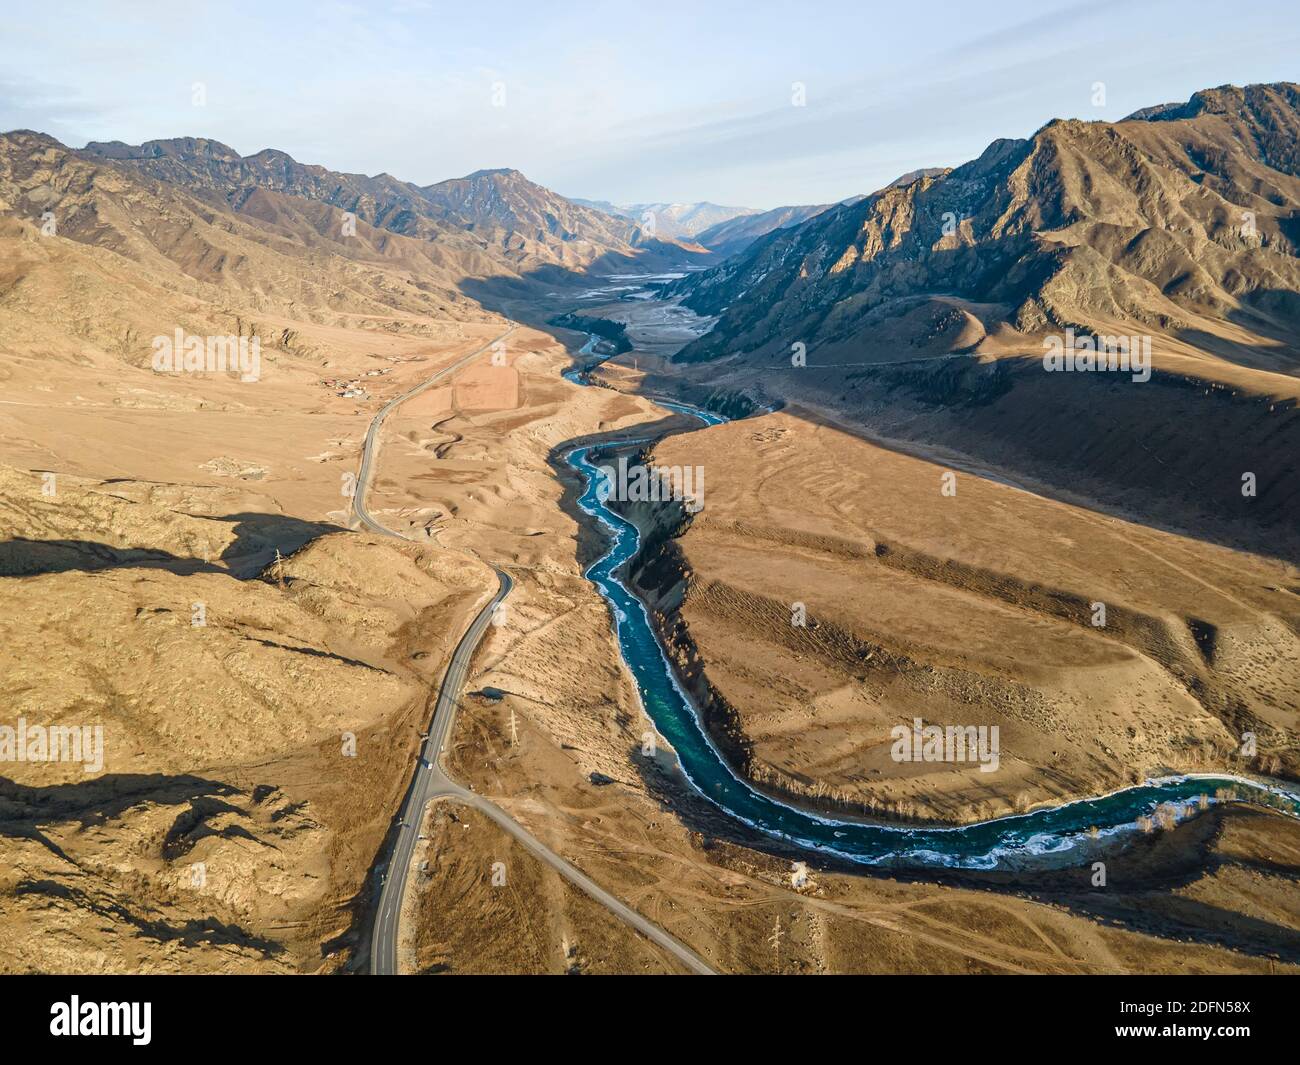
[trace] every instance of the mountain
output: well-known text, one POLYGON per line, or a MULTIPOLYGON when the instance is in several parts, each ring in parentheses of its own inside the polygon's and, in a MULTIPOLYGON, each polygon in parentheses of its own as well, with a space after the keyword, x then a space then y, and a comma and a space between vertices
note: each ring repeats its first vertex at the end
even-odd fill
POLYGON ((834 206, 796 227, 774 230, 731 259, 664 287, 698 314, 720 317, 712 329, 673 356, 679 370, 722 402, 794 407, 931 452, 937 448, 1018 484, 1030 484, 1234 546, 1300 559, 1300 257, 1300 86, 1284 83, 1210 89, 1117 123, 1053 120, 1029 138, 996 140, 973 162, 882 190, 855 204, 834 206), (1134 353, 1149 352, 1149 373, 1053 372, 1045 353, 1094 338, 1133 337, 1134 353))
MULTIPOLYGON (((778 207, 769 211, 738 216, 709 227, 696 235, 697 242, 709 250, 724 256, 730 256, 741 252, 759 238, 775 230, 794 227, 823 212, 836 204, 811 205, 778 207)), ((896 179, 888 187, 909 184, 920 177, 943 173, 942 169, 923 169, 910 172, 896 179)), ((852 205, 866 198, 863 194, 839 201, 839 205, 852 205)))
MULTIPOLYGON (((487 317, 460 289, 466 277, 498 276, 507 267, 475 238, 439 221, 437 240, 401 235, 357 219, 355 235, 345 235, 342 210, 264 187, 247 187, 233 205, 218 190, 155 179, 137 168, 96 153, 80 153, 43 134, 19 131, 0 136, 0 244, 5 265, 0 283, 0 316, 24 315, 19 335, 62 335, 58 346, 75 350, 93 337, 113 351, 128 338, 160 333, 167 322, 213 326, 271 314, 294 320, 373 316, 387 320, 406 315, 467 320, 487 317), (46 215, 58 240, 41 240, 46 215)), ((157 168, 172 171, 173 164, 163 156, 157 168)))
POLYGON ((1001 326, 1028 333, 1106 318, 1170 333, 1205 328, 1204 318, 1234 323, 1277 342, 1273 351, 1221 337, 1206 343, 1262 368, 1291 372, 1295 369, 1300 282, 1297 159, 1298 87, 1284 84, 1208 90, 1177 109, 1161 109, 1157 117, 1112 123, 1055 120, 1027 140, 996 140, 977 160, 953 170, 890 186, 858 203, 836 206, 797 228, 777 230, 734 259, 684 279, 671 288, 699 313, 723 315, 715 329, 679 355, 688 361, 735 352, 784 349, 794 337, 810 346, 833 345, 850 357, 865 327, 904 312, 904 301, 953 299, 982 304, 980 332, 1001 326))
POLYGON ((758 239, 773 231, 799 225, 826 210, 832 205, 831 204, 780 207, 764 212, 736 216, 713 225, 697 234, 697 243, 726 257, 742 251, 758 239))
POLYGON ((267 149, 246 157, 222 143, 204 138, 187 137, 149 141, 135 147, 121 142, 89 142, 81 153, 86 157, 113 160, 157 180, 220 199, 238 211, 258 189, 320 202, 351 212, 376 227, 423 239, 446 238, 454 227, 439 224, 437 212, 431 209, 419 187, 384 174, 373 177, 335 172, 319 166, 301 164, 282 151, 267 149))
MULTIPOLYGON (((890 188, 909 185, 921 178, 940 176, 948 171, 945 167, 932 167, 930 168, 919 168, 905 173, 892 181, 885 187, 890 188)), ((848 205, 855 203, 864 198, 860 196, 844 200, 839 202, 848 205)))
POLYGON ((487 320, 505 300, 530 297, 565 284, 587 284, 585 270, 665 269, 691 254, 678 245, 646 239, 636 225, 572 204, 515 171, 486 171, 424 188, 391 177, 336 173, 270 149, 247 157, 216 141, 191 137, 133 145, 97 142, 77 151, 40 132, 15 131, 0 137, 0 328, 30 341, 51 357, 75 362, 89 351, 144 369, 149 359, 148 337, 168 334, 178 326, 201 335, 246 333, 312 364, 327 361, 330 328, 382 330, 389 335, 425 336, 451 328, 449 323, 487 320))
POLYGON ((509 253, 525 254, 538 259, 549 253, 561 261, 584 265, 609 252, 631 254, 635 247, 648 242, 635 224, 571 202, 512 169, 490 169, 425 187, 419 190, 437 218, 482 237, 509 253))
POLYGON ((243 212, 260 191, 326 204, 352 214, 377 228, 466 251, 476 248, 503 264, 510 273, 525 274, 548 266, 580 271, 613 255, 624 265, 639 255, 680 256, 681 250, 646 239, 635 224, 571 202, 528 179, 515 169, 481 170, 467 176, 422 187, 382 174, 373 177, 339 172, 298 162, 283 152, 269 149, 244 157, 222 143, 201 138, 175 138, 131 146, 116 142, 87 144, 83 156, 112 161, 243 212))
POLYGON ((575 202, 617 217, 629 219, 643 226, 649 226, 649 219, 653 217, 655 235, 661 239, 698 243, 697 237, 707 230, 733 219, 763 214, 752 208, 724 206, 708 202, 688 203, 641 203, 616 205, 607 201, 573 200, 575 202))

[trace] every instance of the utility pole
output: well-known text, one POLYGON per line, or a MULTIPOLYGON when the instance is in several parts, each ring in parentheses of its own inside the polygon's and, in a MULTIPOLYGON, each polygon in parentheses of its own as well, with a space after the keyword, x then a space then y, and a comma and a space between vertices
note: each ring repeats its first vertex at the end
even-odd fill
POLYGON ((780 918, 780 914, 778 913, 775 920, 775 926, 773 934, 769 937, 768 942, 772 945, 776 958, 776 966, 778 973, 780 970, 780 943, 783 935, 780 918))
POLYGON ((513 707, 510 712, 510 721, 511 743, 512 748, 518 746, 517 724, 515 712, 513 707))

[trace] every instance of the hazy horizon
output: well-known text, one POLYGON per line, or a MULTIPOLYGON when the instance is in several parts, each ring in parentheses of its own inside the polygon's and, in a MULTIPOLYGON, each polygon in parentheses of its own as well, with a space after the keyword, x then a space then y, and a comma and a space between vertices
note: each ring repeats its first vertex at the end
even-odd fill
POLYGON ((1111 32, 1117 3, 1058 4, 1025 18, 999 2, 975 13, 947 0, 922 9, 872 12, 836 1, 813 15, 776 4, 657 5, 649 19, 632 8, 596 10, 564 3, 543 11, 513 3, 477 10, 406 0, 377 6, 290 3, 272 10, 236 2, 216 11, 177 11, 161 4, 67 5, 65 19, 95 11, 101 32, 95 41, 69 39, 54 23, 24 25, 21 45, 0 62, 0 128, 34 128, 77 148, 92 140, 138 142, 186 135, 219 140, 246 155, 274 147, 305 163, 364 174, 389 173, 422 186, 482 169, 510 167, 567 196, 616 202, 711 202, 756 208, 833 201, 879 188, 907 170, 964 163, 997 137, 1025 137, 1053 118, 1118 119, 1141 107, 1185 99, 1198 89, 1220 84, 1295 80, 1300 31, 1277 32, 1287 9, 1274 1, 1237 3, 1228 26, 1208 3, 1156 3, 1124 12, 1125 34, 1111 32))

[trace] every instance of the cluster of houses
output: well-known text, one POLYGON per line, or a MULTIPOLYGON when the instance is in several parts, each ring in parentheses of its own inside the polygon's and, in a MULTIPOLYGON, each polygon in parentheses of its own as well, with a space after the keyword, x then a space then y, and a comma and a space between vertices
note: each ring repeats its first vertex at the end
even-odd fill
MULTIPOLYGON (((369 399, 370 395, 366 388, 362 385, 360 377, 348 380, 337 378, 322 378, 322 385, 335 390, 335 394, 343 398, 364 399, 369 399)), ((390 369, 367 370, 363 377, 373 377, 385 375, 391 372, 390 369)))

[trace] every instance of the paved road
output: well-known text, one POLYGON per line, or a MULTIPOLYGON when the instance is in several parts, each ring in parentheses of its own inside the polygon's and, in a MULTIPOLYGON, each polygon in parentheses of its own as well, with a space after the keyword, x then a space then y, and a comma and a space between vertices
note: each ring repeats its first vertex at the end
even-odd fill
POLYGON ((399 920, 409 869, 427 802, 436 795, 454 793, 462 790, 446 777, 439 764, 439 757, 454 719, 456 705, 473 655, 491 620, 496 607, 510 591, 514 581, 506 574, 498 570, 499 587, 495 596, 475 618, 455 649, 438 695, 430 731, 422 747, 412 783, 401 808, 400 824, 387 867, 376 916, 371 949, 371 973, 396 975, 399 920))
MULTIPOLYGON (((513 579, 501 569, 495 569, 500 584, 494 597, 477 615, 455 649, 438 694, 430 730, 422 746, 414 777, 402 806, 398 831, 386 869, 372 936, 370 971, 375 974, 396 974, 400 917, 410 865, 426 806, 434 798, 447 797, 480 810, 538 858, 698 974, 713 974, 713 970, 689 949, 550 850, 495 804, 454 782, 441 767, 441 756, 453 725, 458 701, 475 651, 498 607, 513 587, 513 579)), ((397 406, 462 367, 514 331, 513 323, 506 333, 435 374, 429 380, 388 402, 372 421, 365 443, 362 462, 352 501, 356 519, 374 532, 400 539, 411 539, 376 522, 365 509, 365 498, 383 420, 397 406)))

